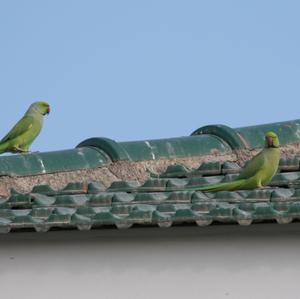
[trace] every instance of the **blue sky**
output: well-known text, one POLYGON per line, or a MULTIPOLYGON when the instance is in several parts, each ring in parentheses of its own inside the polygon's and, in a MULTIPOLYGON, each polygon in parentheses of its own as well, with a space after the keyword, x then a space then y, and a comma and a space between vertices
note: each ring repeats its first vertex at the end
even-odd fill
POLYGON ((300 1, 253 1, 197 0, 109 1, 45 0, 7 1, 1 0, 0 5, 0 76, 1 88, 0 135, 3 136, 22 115, 31 103, 38 100, 46 100, 52 105, 52 112, 46 119, 43 131, 33 145, 32 150, 46 151, 72 148, 86 138, 97 136, 109 137, 118 141, 162 138, 188 135, 197 128, 209 124, 220 123, 235 127, 300 118, 299 114, 300 86, 299 82, 300 68, 300 1))

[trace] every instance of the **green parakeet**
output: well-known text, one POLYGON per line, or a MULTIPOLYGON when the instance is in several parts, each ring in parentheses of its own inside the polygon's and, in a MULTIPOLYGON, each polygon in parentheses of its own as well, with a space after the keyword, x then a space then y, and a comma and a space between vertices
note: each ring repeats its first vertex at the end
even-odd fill
POLYGON ((42 128, 43 124, 43 116, 50 113, 50 107, 48 103, 44 102, 34 102, 29 108, 26 112, 24 116, 19 121, 0 142, 0 154, 6 152, 18 153, 19 152, 24 153, 29 151, 29 148, 32 143, 39 134, 42 128))
POLYGON ((246 163, 245 167, 243 168, 241 172, 233 181, 229 182, 222 183, 188 189, 189 190, 201 191, 206 192, 229 191, 245 189, 251 189, 260 188, 264 186, 268 185, 271 180, 276 173, 277 172, 280 158, 279 140, 277 135, 273 132, 268 132, 265 136, 265 146, 263 150, 246 163))

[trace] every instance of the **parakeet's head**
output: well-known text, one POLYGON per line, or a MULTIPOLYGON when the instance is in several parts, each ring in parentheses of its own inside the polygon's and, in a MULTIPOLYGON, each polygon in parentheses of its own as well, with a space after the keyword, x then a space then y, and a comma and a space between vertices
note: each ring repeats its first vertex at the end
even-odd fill
POLYGON ((274 148, 278 148, 280 144, 279 141, 278 137, 275 133, 271 131, 271 132, 266 133, 265 138, 265 146, 268 148, 272 147, 274 148))
POLYGON ((32 104, 31 105, 28 110, 28 112, 32 112, 33 111, 39 113, 43 115, 49 114, 50 112, 50 105, 46 102, 39 101, 41 102, 36 102, 32 104))

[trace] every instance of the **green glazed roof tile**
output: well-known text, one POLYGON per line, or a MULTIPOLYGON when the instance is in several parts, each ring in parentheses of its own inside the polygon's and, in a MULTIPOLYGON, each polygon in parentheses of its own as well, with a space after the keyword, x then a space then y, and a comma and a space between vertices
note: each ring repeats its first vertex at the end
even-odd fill
POLYGON ((6 198, 1 198, 0 196, 0 209, 3 208, 8 208, 9 207, 8 200, 10 199, 6 198))
POLYGON ((228 174, 224 175, 222 181, 220 182, 228 182, 233 180, 239 175, 237 174, 228 174))
POLYGON ((192 204, 192 210, 200 212, 204 214, 208 214, 209 212, 217 207, 217 203, 215 202, 200 202, 192 204))
POLYGON ((176 192, 172 192, 168 195, 167 202, 178 203, 191 203, 192 193, 194 192, 188 191, 174 191, 176 192))
POLYGON ((195 221, 198 226, 203 227, 210 225, 213 223, 213 218, 209 215, 204 214, 202 215, 200 214, 198 219, 196 220, 195 221))
POLYGON ((227 143, 220 139, 213 136, 204 135, 202 136, 190 136, 184 137, 155 140, 136 141, 126 142, 120 142, 119 144, 127 153, 131 160, 135 161, 148 160, 154 160, 167 157, 170 158, 189 157, 206 154, 209 154, 211 151, 213 149, 221 153, 226 153, 231 152, 231 148, 227 143))
POLYGON ((298 156, 292 156, 294 157, 289 157, 281 158, 279 165, 279 169, 283 171, 295 171, 299 170, 300 162, 300 157, 298 156))
POLYGON ((76 211, 75 209, 67 208, 55 208, 50 216, 48 217, 47 222, 48 224, 52 224, 54 226, 67 225, 71 223, 71 217, 76 211))
POLYGON ((129 203, 133 201, 134 201, 134 196, 135 195, 124 192, 116 192, 118 193, 114 193, 112 200, 113 203, 129 203))
POLYGON ((56 215, 60 215, 64 216, 66 215, 70 215, 74 214, 76 210, 75 208, 63 207, 55 207, 52 214, 56 215))
POLYGON ((269 201, 271 197, 272 191, 273 190, 266 188, 268 189, 261 189, 251 190, 247 191, 247 195, 246 198, 248 199, 252 199, 256 201, 269 201))
POLYGON ((218 202, 225 202, 234 203, 243 201, 244 199, 238 192, 220 191, 221 192, 216 192, 212 198, 214 200, 218 202))
POLYGON ((205 185, 212 184, 216 184, 221 182, 224 178, 223 176, 209 176, 207 177, 203 177, 191 178, 188 182, 186 186, 187 188, 192 187, 205 185))
POLYGON ((126 151, 121 144, 111 139, 102 137, 103 138, 90 138, 80 143, 80 144, 76 147, 80 149, 85 148, 89 148, 98 149, 98 151, 106 153, 112 161, 129 160, 130 160, 130 157, 126 151))
POLYGON ((48 185, 38 185, 34 186, 31 192, 31 193, 40 194, 53 195, 57 194, 57 191, 56 191, 48 185))
POLYGON ((272 202, 283 201, 290 201, 291 199, 291 198, 295 192, 295 190, 291 189, 282 189, 283 188, 275 190, 274 190, 271 195, 270 201, 271 200, 272 202))
POLYGON ((71 223, 72 225, 77 227, 78 229, 83 231, 90 230, 92 226, 93 223, 91 218, 81 215, 79 215, 75 213, 71 217, 71 223))
POLYGON ((98 193, 91 196, 88 202, 89 205, 92 206, 111 206, 112 202, 112 201, 114 194, 112 193, 102 192, 104 193, 98 193))
POLYGON ((38 224, 43 222, 43 220, 36 218, 35 218, 30 215, 20 215, 15 217, 13 223, 16 226, 21 227, 30 227, 35 224, 38 224))
POLYGON ((221 170, 222 166, 221 162, 217 161, 213 162, 204 162, 200 165, 198 169, 197 169, 192 173, 202 175, 204 174, 207 175, 216 175, 221 174, 221 170))
POLYGON ((30 194, 14 193, 9 197, 9 198, 7 202, 5 203, 8 205, 12 208, 16 208, 21 207, 25 208, 26 207, 30 207, 32 202, 32 198, 30 194))
POLYGON ((189 180, 187 179, 182 179, 174 178, 176 179, 172 178, 174 179, 169 179, 167 182, 166 186, 166 190, 170 189, 174 190, 178 189, 182 189, 188 184, 189 180))
POLYGON ((299 179, 295 181, 289 183, 288 187, 293 188, 298 188, 296 189, 300 188, 300 180, 299 179))
POLYGON ((173 177, 180 178, 186 178, 190 172, 185 166, 176 164, 177 165, 171 165, 167 167, 166 171, 159 175, 160 178, 175 178, 173 177))
POLYGON ((3 208, 5 209, 0 209, 0 218, 6 219, 10 219, 10 220, 14 219, 15 215, 14 210, 10 209, 7 209, 3 208))
POLYGON ((110 212, 106 211, 108 212, 100 212, 93 216, 92 221, 94 224, 99 225, 112 225, 117 223, 121 221, 122 219, 122 217, 115 215, 110 212))
POLYGON ((159 225, 159 227, 169 228, 172 224, 172 216, 169 214, 165 213, 155 210, 152 214, 152 222, 159 225))
POLYGON ((165 191, 167 186, 168 179, 148 179, 150 180, 146 180, 146 181, 140 188, 143 192, 148 191, 165 191))
POLYGON ((159 192, 155 193, 156 192, 153 192, 149 193, 137 193, 134 198, 134 202, 136 203, 153 204, 158 204, 162 202, 165 202, 168 198, 168 193, 159 192))
POLYGON ((254 204, 255 209, 252 215, 254 219, 275 219, 278 214, 278 213, 270 204, 266 203, 256 203, 258 204, 254 204))
POLYGON ((243 201, 236 205, 237 207, 238 208, 244 211, 253 213, 255 209, 255 207, 254 202, 247 202, 249 201, 245 202, 243 201))
POLYGON ((102 192, 106 190, 105 186, 102 183, 98 182, 92 182, 88 184, 88 193, 91 194, 96 194, 100 192, 102 192))
POLYGON ((226 203, 218 203, 214 209, 210 210, 209 215, 213 217, 217 217, 217 219, 220 217, 228 217, 226 218, 232 217, 234 208, 236 207, 235 205, 231 205, 226 203))
POLYGON ((292 200, 294 201, 298 201, 299 200, 300 202, 300 189, 294 189, 294 192, 292 196, 292 200))
POLYGON ((63 188, 60 192, 60 194, 78 194, 87 193, 88 191, 88 185, 87 183, 77 182, 70 182, 72 183, 68 183, 66 187, 63 188))
POLYGON ((299 218, 300 214, 300 202, 293 202, 289 207, 289 208, 288 212, 293 215, 297 215, 299 218))
POLYGON ((195 221, 199 219, 199 214, 191 209, 190 207, 183 207, 177 209, 175 214, 173 217, 174 220, 178 222, 178 221, 187 222, 195 221))
POLYGON ((77 170, 82 169, 101 167, 108 164, 110 161, 105 153, 85 147, 86 148, 40 153, 32 153, 24 155, 13 155, 0 157, 0 175, 19 176, 34 175, 77 170))
POLYGON ((1 218, 0 216, 0 233, 5 233, 9 232, 10 229, 6 230, 2 230, 3 227, 5 227, 9 226, 12 222, 10 219, 6 218, 1 218))
POLYGON ((245 140, 241 138, 237 132, 233 129, 227 126, 223 125, 209 125, 198 129, 191 134, 194 135, 202 135, 215 136, 227 142, 231 148, 235 150, 239 149, 243 149, 248 145, 245 141, 245 140))
POLYGON ((130 211, 133 209, 134 205, 124 204, 118 204, 116 205, 117 204, 113 205, 112 206, 110 211, 114 214, 119 215, 129 215, 130 211))
POLYGON ((38 193, 32 193, 30 194, 31 198, 31 201, 32 205, 38 207, 47 206, 51 206, 55 203, 56 199, 57 198, 38 193))
POLYGON ((221 168, 222 168, 221 172, 223 173, 221 174, 236 174, 240 172, 241 170, 241 168, 237 163, 233 162, 227 161, 223 163, 221 168))
POLYGON ((297 184, 299 180, 300 176, 300 172, 288 172, 284 173, 280 173, 276 175, 275 175, 270 184, 270 186, 284 186, 286 187, 290 185, 291 184, 297 184))
POLYGON ((71 223, 71 215, 62 215, 52 214, 52 216, 51 214, 47 220, 48 225, 51 225, 53 227, 59 227, 63 225, 67 225, 71 223))
POLYGON ((108 191, 115 191, 113 192, 121 191, 134 190, 140 187, 140 186, 139 182, 135 181, 114 181, 108 189, 108 191))
POLYGON ((241 209, 237 207, 236 207, 232 210, 233 216, 234 216, 238 219, 236 220, 248 220, 252 221, 252 214, 249 212, 245 210, 241 209))
POLYGON ((157 206, 157 211, 161 212, 170 213, 174 213, 176 212, 176 208, 174 204, 170 203, 162 203, 157 206))
POLYGON ((45 207, 47 208, 35 208, 31 210, 30 215, 34 218, 44 219, 44 220, 48 219, 51 214, 52 214, 53 210, 53 208, 45 207))
POLYGON ((126 219, 127 222, 131 224, 151 224, 152 222, 152 214, 154 210, 155 212, 155 207, 151 205, 143 205, 139 204, 139 205, 134 206, 131 210, 127 218, 126 219))
POLYGON ((57 196, 54 205, 65 207, 63 206, 70 207, 76 207, 81 206, 87 203, 88 201, 88 197, 83 194, 79 195, 61 195, 57 196))
POLYGON ((239 128, 235 129, 235 130, 240 137, 247 142, 248 146, 252 148, 257 148, 263 146, 265 132, 274 131, 279 137, 279 139, 282 145, 292 143, 298 142, 299 138, 300 120, 292 120, 294 121, 281 122, 248 127, 239 128))
MULTIPOLYGON (((81 215, 87 217, 91 217, 97 214, 98 210, 94 208, 89 206, 84 206, 80 207, 76 209, 76 213, 77 215, 81 215)), ((103 211, 102 209, 101 211, 103 211)))
POLYGON ((277 201, 279 202, 274 202, 272 205, 272 207, 276 210, 280 212, 288 212, 290 206, 290 202, 286 201, 288 202, 277 201))
POLYGON ((210 201, 209 197, 204 193, 200 191, 196 191, 198 192, 194 192, 192 193, 191 202, 193 203, 202 202, 206 202, 210 201))

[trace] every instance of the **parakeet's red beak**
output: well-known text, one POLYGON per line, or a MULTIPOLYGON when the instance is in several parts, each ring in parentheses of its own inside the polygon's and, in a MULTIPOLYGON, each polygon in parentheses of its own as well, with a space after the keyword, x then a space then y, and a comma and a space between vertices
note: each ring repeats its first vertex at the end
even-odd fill
POLYGON ((47 112, 45 113, 48 114, 49 114, 51 110, 49 105, 47 112))
POLYGON ((273 146, 273 138, 271 137, 266 137, 266 141, 268 146, 271 147, 273 146))

